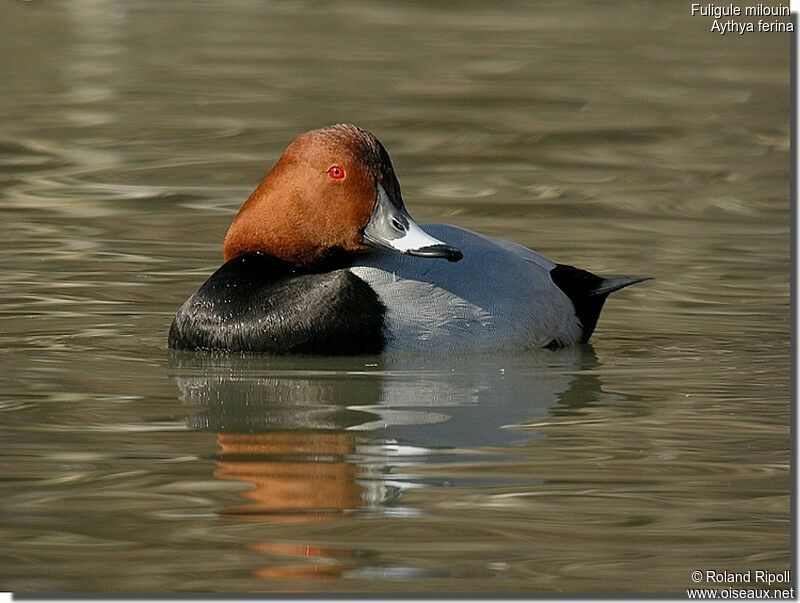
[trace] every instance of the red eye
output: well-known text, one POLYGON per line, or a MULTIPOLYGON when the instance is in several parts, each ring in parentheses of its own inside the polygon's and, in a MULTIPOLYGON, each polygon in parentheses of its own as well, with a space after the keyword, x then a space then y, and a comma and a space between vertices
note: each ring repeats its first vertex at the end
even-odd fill
POLYGON ((329 168, 328 173, 330 177, 336 180, 343 179, 345 176, 345 171, 340 165, 335 165, 329 168))

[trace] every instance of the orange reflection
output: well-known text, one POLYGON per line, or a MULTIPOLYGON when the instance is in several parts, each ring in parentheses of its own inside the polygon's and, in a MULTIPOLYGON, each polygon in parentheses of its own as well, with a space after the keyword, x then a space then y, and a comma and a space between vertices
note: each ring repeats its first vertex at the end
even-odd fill
POLYGON ((274 580, 279 579, 314 579, 339 578, 345 570, 350 568, 350 565, 344 564, 342 560, 350 557, 349 551, 342 549, 318 547, 286 543, 267 543, 250 545, 252 550, 277 556, 293 556, 305 558, 305 562, 273 565, 255 570, 254 575, 266 579, 274 580))
MULTIPOLYGON (((355 451, 354 437, 346 432, 332 432, 289 430, 254 434, 238 434, 222 433, 217 436, 220 453, 215 477, 250 484, 252 488, 241 493, 247 503, 221 509, 220 514, 258 521, 290 522, 329 520, 340 516, 344 511, 363 507, 362 489, 356 482, 358 467, 342 459, 355 451)), ((280 543, 260 543, 249 546, 253 550, 271 555, 310 558, 317 561, 276 565, 255 570, 255 575, 268 579, 302 579, 337 578, 348 567, 340 561, 349 557, 349 551, 302 544, 280 543)))

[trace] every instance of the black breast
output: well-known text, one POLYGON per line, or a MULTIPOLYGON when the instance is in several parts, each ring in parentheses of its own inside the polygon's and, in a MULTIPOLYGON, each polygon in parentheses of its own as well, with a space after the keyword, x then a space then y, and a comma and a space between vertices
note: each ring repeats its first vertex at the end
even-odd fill
POLYGON ((300 272, 288 263, 263 253, 252 253, 232 259, 219 268, 179 310, 171 326, 168 342, 173 349, 335 355, 380 354, 385 347, 384 322, 385 308, 374 291, 363 281, 345 268, 321 272, 300 272))

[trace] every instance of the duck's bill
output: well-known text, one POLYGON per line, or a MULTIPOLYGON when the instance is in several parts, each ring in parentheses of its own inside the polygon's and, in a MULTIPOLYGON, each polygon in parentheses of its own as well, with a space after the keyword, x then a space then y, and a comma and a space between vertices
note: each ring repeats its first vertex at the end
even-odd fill
POLYGON ((463 255, 461 251, 425 233, 408 214, 403 207, 395 205, 381 185, 377 184, 378 193, 375 207, 368 223, 364 230, 363 235, 365 243, 374 247, 385 249, 409 255, 431 258, 444 258, 453 262, 461 259, 463 255))

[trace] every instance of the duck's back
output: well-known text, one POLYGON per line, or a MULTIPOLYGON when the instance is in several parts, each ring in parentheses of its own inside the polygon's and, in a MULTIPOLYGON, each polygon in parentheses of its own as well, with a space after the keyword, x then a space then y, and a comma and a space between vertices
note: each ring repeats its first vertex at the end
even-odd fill
POLYGON ((349 269, 376 292, 386 309, 387 351, 441 348, 444 352, 479 348, 494 349, 536 348, 574 344, 583 339, 583 329, 570 298, 554 283, 551 273, 558 265, 520 245, 483 236, 457 227, 443 225, 423 225, 424 231, 464 251, 463 260, 453 263, 390 253, 375 253, 359 257, 349 269))

